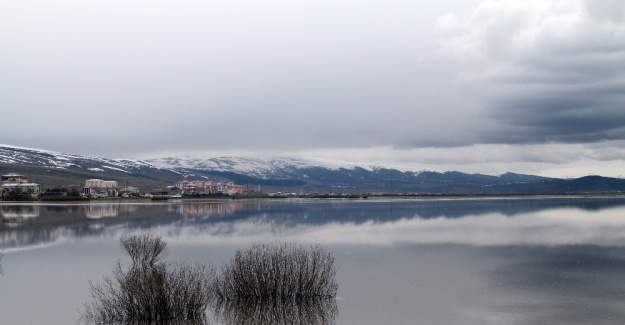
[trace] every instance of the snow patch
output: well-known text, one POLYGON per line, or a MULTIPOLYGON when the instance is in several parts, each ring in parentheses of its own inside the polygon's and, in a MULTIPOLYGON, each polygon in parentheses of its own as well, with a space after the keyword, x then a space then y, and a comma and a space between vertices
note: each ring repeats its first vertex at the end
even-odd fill
POLYGON ((123 169, 110 166, 103 166, 101 167, 105 168, 118 171, 125 173, 126 173, 130 174, 128 173, 131 173, 123 169))

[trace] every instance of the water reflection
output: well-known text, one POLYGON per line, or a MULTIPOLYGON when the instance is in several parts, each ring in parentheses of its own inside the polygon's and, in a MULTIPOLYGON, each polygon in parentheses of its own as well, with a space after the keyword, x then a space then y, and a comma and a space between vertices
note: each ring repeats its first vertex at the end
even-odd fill
POLYGON ((0 227, 0 249, 6 249, 51 243, 74 237, 117 236, 126 231, 148 229, 154 227, 167 229, 165 239, 209 243, 236 243, 250 240, 260 242, 274 241, 277 236, 280 240, 306 243, 391 245, 399 243, 454 243, 476 245, 540 244, 545 245, 581 244, 624 245, 625 241, 625 198, 567 198, 563 199, 397 200, 328 201, 324 200, 273 200, 212 202, 146 203, 102 203, 55 205, 38 204, 0 205, 3 223, 0 227))
POLYGON ((507 246, 489 248, 487 253, 496 256, 501 263, 487 274, 490 288, 489 294, 493 295, 491 312, 519 314, 524 316, 517 319, 517 324, 598 324, 610 319, 619 320, 625 319, 625 310, 621 307, 625 296, 625 284, 622 279, 625 275, 625 253, 622 248, 610 246, 584 245, 566 245, 562 246, 507 246))
POLYGON ((168 211, 184 217, 198 217, 223 216, 233 214, 238 211, 244 209, 245 204, 241 202, 228 202, 218 203, 212 202, 210 203, 195 203, 172 205, 168 205, 168 211))
POLYGON ((38 204, 38 215, 17 227, 0 224, 0 252, 4 253, 5 274, 0 283, 0 305, 3 323, 17 324, 40 323, 68 324, 76 319, 74 312, 88 294, 87 279, 99 278, 118 256, 118 236, 130 233, 154 233, 172 242, 171 260, 226 262, 242 244, 271 242, 319 243, 335 253, 338 266, 340 316, 335 306, 307 310, 254 306, 216 305, 208 310, 210 323, 233 324, 263 323, 374 324, 625 324, 625 198, 568 198, 563 199, 387 200, 332 201, 328 200, 275 200, 211 202, 111 203, 64 205, 38 204), (101 212, 116 211, 116 216, 93 218, 87 216, 87 210, 101 212), (37 305, 37 313, 29 313, 27 307, 37 305))
MULTIPOLYGON (((183 320, 171 319, 160 323, 142 322, 131 321, 131 322, 118 321, 105 323, 97 323, 97 325, 111 324, 112 325, 213 325, 206 320, 201 319, 193 320, 183 320)), ((89 324, 87 321, 83 324, 89 324)))
POLYGON ((84 211, 87 218, 94 219, 113 217, 117 217, 119 214, 119 205, 84 205, 84 211))
POLYGON ((0 207, 0 213, 2 220, 2 224, 8 226, 13 227, 21 225, 28 223, 31 219, 39 217, 39 206, 35 205, 4 205, 0 207))
POLYGON ((272 304, 252 303, 248 304, 222 300, 213 303, 210 310, 213 314, 214 319, 220 324, 233 325, 279 324, 296 324, 319 325, 326 325, 335 324, 335 320, 338 314, 338 310, 336 300, 332 299, 325 299, 302 303, 287 304, 285 303, 272 304))

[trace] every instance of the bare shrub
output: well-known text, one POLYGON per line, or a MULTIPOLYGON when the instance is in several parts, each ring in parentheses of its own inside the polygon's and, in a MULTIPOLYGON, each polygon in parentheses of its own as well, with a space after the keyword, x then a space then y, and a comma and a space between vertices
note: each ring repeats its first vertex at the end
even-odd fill
POLYGON ((338 314, 338 309, 335 299, 326 299, 297 303, 249 303, 216 299, 211 306, 214 316, 218 323, 237 325, 276 324, 287 324, 326 325, 335 324, 335 320, 338 314))
POLYGON ((298 303, 326 299, 335 297, 338 287, 335 280, 336 270, 334 266, 334 257, 329 253, 324 252, 319 245, 314 246, 309 250, 304 249, 301 245, 287 244, 253 244, 250 248, 244 251, 237 251, 233 259, 222 267, 222 274, 214 279, 213 288, 216 299, 230 301, 264 303, 298 303))
POLYGON ((205 313, 210 297, 210 286, 211 280, 214 276, 214 271, 203 264, 189 265, 185 263, 168 263, 160 262, 160 258, 165 249, 166 243, 159 237, 153 237, 148 235, 120 238, 124 251, 131 257, 132 265, 128 271, 124 271, 119 261, 111 277, 104 277, 103 283, 97 284, 90 283, 90 290, 92 301, 84 305, 83 319, 87 322, 101 323, 120 322, 134 323, 139 322, 153 323, 168 320, 191 320, 195 324, 202 324, 206 322, 205 313))
POLYGON ((161 237, 155 237, 148 234, 143 235, 134 235, 126 237, 121 237, 120 240, 122 247, 131 259, 134 267, 138 266, 143 267, 152 266, 159 262, 165 251, 166 243, 161 237))

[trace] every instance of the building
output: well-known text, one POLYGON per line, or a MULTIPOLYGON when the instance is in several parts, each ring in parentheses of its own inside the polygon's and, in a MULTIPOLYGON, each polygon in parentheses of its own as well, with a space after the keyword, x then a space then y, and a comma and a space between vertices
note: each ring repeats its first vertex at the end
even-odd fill
POLYGON ((35 183, 29 183, 27 177, 25 176, 13 173, 0 176, 1 198, 6 200, 9 199, 29 199, 38 198, 40 191, 40 185, 35 183))
POLYGON ((200 194, 207 194, 207 195, 219 193, 230 194, 238 194, 242 193, 245 188, 244 186, 235 184, 233 182, 225 181, 192 181, 184 180, 176 183, 174 188, 180 189, 182 193, 189 194, 197 193, 200 194))
POLYGON ((25 176, 14 173, 4 175, 0 176, 0 184, 11 183, 27 183, 28 181, 27 177, 25 176))
POLYGON ((128 197, 136 197, 140 196, 140 192, 139 189, 131 186, 127 186, 127 187, 122 188, 117 191, 117 196, 128 197))
POLYGON ((85 187, 96 188, 115 188, 118 186, 117 181, 107 181, 99 179, 90 179, 85 181, 85 187))

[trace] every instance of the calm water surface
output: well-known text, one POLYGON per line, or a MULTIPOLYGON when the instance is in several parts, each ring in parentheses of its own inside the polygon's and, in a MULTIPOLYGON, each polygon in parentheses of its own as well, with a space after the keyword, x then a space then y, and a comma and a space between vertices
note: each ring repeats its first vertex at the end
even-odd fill
MULTIPOLYGON (((75 324, 80 316, 79 310, 89 297, 89 280, 97 282, 111 273, 117 260, 126 261, 117 241, 121 235, 140 233, 160 234, 168 243, 168 261, 210 262, 218 268, 232 257, 235 251, 258 242, 293 242, 307 245, 319 243, 336 257, 338 285, 337 312, 331 315, 336 324, 625 324, 625 198, 537 198, 533 199, 407 200, 276 200, 208 202, 111 202, 80 204, 1 204, 0 249, 4 274, 0 276, 0 324, 75 324)), ((237 323, 242 316, 214 319, 215 315, 210 313, 212 323, 237 323)))

